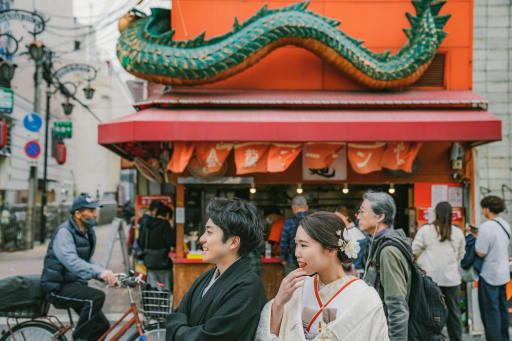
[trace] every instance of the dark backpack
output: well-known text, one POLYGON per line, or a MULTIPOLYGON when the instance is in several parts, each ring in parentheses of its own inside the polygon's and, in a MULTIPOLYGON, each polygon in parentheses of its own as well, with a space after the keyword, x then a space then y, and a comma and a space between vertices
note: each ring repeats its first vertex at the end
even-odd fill
MULTIPOLYGON (((478 274, 481 272, 483 266, 484 258, 479 257, 476 253, 476 238, 471 234, 465 237, 466 244, 465 251, 465 255, 461 262, 461 266, 464 270, 468 270, 472 267, 478 274)), ((495 222, 500 226, 507 236, 509 240, 512 239, 510 235, 503 225, 496 219, 491 220, 495 222)))
POLYGON ((475 248, 476 244, 476 238, 471 234, 465 237, 466 244, 465 249, 465 253, 464 257, 461 261, 461 267, 465 270, 469 270, 472 266, 476 272, 480 274, 483 264, 483 258, 477 256, 475 248))
MULTIPOLYGON (((411 287, 408 304, 409 308, 408 337, 408 341, 433 341, 444 340, 441 332, 447 321, 448 313, 444 295, 439 287, 415 262, 411 253, 400 243, 392 240, 389 240, 384 242, 377 252, 376 264, 379 264, 380 254, 383 248, 391 245, 396 247, 400 250, 407 260, 411 269, 411 287)), ((377 268, 377 274, 379 277, 379 265, 377 268)))

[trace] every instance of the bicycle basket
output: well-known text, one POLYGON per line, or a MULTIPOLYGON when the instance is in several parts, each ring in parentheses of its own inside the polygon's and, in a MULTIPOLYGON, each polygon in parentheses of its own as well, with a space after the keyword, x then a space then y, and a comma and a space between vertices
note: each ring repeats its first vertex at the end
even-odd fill
POLYGON ((142 290, 141 294, 142 300, 142 308, 144 316, 148 320, 152 319, 157 320, 165 320, 167 316, 171 311, 170 293, 168 291, 142 290))
POLYGON ((16 307, 14 307, 8 310, 0 310, 0 316, 3 317, 26 318, 36 318, 46 316, 48 313, 50 305, 45 299, 41 301, 35 302, 29 305, 23 305, 16 307))

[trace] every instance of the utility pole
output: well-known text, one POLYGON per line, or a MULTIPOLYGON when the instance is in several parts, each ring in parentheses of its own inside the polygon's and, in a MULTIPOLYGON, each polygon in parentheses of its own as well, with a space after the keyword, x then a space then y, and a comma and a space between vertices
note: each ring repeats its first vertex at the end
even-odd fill
POLYGON ((43 62, 43 76, 46 82, 47 87, 46 92, 46 107, 45 132, 44 157, 43 180, 42 198, 41 202, 40 237, 40 242, 44 243, 46 235, 46 226, 47 204, 47 175, 48 153, 48 139, 50 120, 50 106, 52 93, 51 86, 53 82, 52 77, 52 70, 53 66, 52 59, 52 52, 48 51, 47 58, 43 62))
MULTIPOLYGON (((37 222, 36 216, 37 204, 38 179, 37 168, 37 164, 35 163, 30 166, 29 177, 28 204, 28 211, 24 234, 25 240, 25 249, 32 249, 34 245, 34 234, 36 230, 37 222)), ((40 86, 41 80, 41 68, 40 61, 36 61, 35 63, 34 84, 35 86, 33 108, 33 112, 40 115, 41 107, 41 90, 40 86)))

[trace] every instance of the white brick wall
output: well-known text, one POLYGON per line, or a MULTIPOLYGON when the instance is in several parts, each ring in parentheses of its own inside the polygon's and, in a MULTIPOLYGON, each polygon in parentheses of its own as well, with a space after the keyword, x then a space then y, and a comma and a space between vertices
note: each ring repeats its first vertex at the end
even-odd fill
POLYGON ((477 224, 482 221, 478 204, 482 197, 489 194, 497 195, 504 198, 509 209, 502 216, 512 223, 512 193, 507 188, 512 188, 512 61, 512 0, 474 0, 474 20, 473 89, 489 101, 489 111, 499 117, 502 121, 503 140, 476 148, 475 173, 475 190, 477 205, 477 224))

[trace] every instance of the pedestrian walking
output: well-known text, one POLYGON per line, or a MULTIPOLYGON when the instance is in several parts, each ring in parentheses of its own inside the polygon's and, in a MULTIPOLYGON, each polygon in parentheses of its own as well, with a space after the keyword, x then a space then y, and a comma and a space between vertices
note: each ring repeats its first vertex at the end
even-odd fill
POLYGON ((439 202, 435 208, 435 219, 433 223, 423 225, 417 232, 412 245, 412 249, 415 256, 418 257, 418 263, 426 272, 439 286, 445 296, 448 309, 448 314, 447 327, 450 341, 462 341, 462 329, 460 305, 460 293, 461 277, 459 265, 465 253, 465 240, 461 228, 452 225, 452 206, 447 202, 439 202))
POLYGON ((506 294, 506 286, 510 279, 509 259, 508 248, 510 240, 511 232, 509 224, 498 215, 505 210, 504 200, 496 196, 487 196, 482 199, 480 204, 482 209, 483 214, 487 220, 479 228, 475 246, 476 254, 483 259, 483 263, 478 282, 478 300, 480 308, 480 312, 484 326, 487 341, 509 341, 509 330, 508 332, 509 321, 508 308, 506 294))
POLYGON ((271 247, 271 253, 273 257, 278 257, 280 253, 280 244, 282 235, 282 231, 286 220, 280 214, 274 213, 270 213, 272 214, 267 215, 265 219, 269 227, 269 234, 267 239, 267 243, 270 243, 271 247))
MULTIPOLYGON (((145 207, 140 208, 139 212, 142 216, 138 219, 137 223, 138 229, 137 233, 133 232, 134 238, 133 246, 134 252, 134 257, 140 260, 144 259, 142 251, 144 245, 140 238, 142 232, 146 226, 151 220, 155 218, 156 212, 159 207, 165 205, 159 200, 155 200, 150 203, 149 208, 145 207)), ((131 229, 130 232, 131 235, 131 229)))
POLYGON ((291 209, 294 215, 293 217, 286 220, 282 230, 280 248, 280 256, 283 266, 284 266, 285 276, 298 267, 297 261, 295 255, 295 242, 294 240, 299 221, 307 215, 309 209, 306 198, 301 195, 293 197, 291 209))
POLYGON ((147 283, 156 288, 159 283, 164 284, 163 288, 169 291, 173 291, 172 282, 172 262, 168 255, 172 247, 176 247, 176 233, 172 228, 170 222, 172 211, 168 206, 161 204, 156 210, 155 217, 147 220, 138 241, 141 243, 144 263, 147 269, 147 283))
POLYGON ((400 244, 404 249, 409 251, 412 258, 411 242, 402 230, 394 229, 393 224, 396 212, 395 202, 389 194, 382 192, 365 192, 358 216, 360 229, 371 235, 365 259, 365 266, 364 281, 376 289, 383 301, 388 321, 389 336, 391 341, 406 341, 408 337, 409 307, 408 302, 411 289, 411 268, 406 257, 399 248, 394 245, 384 246, 389 241, 400 244), (379 260, 376 255, 380 255, 379 260))
POLYGON ((356 222, 355 209, 342 205, 336 208, 334 213, 340 217, 343 221, 346 227, 345 233, 349 239, 357 241, 360 247, 360 250, 357 257, 351 265, 353 273, 357 273, 358 275, 364 271, 363 266, 363 259, 366 246, 366 236, 359 228, 355 223, 356 222))

